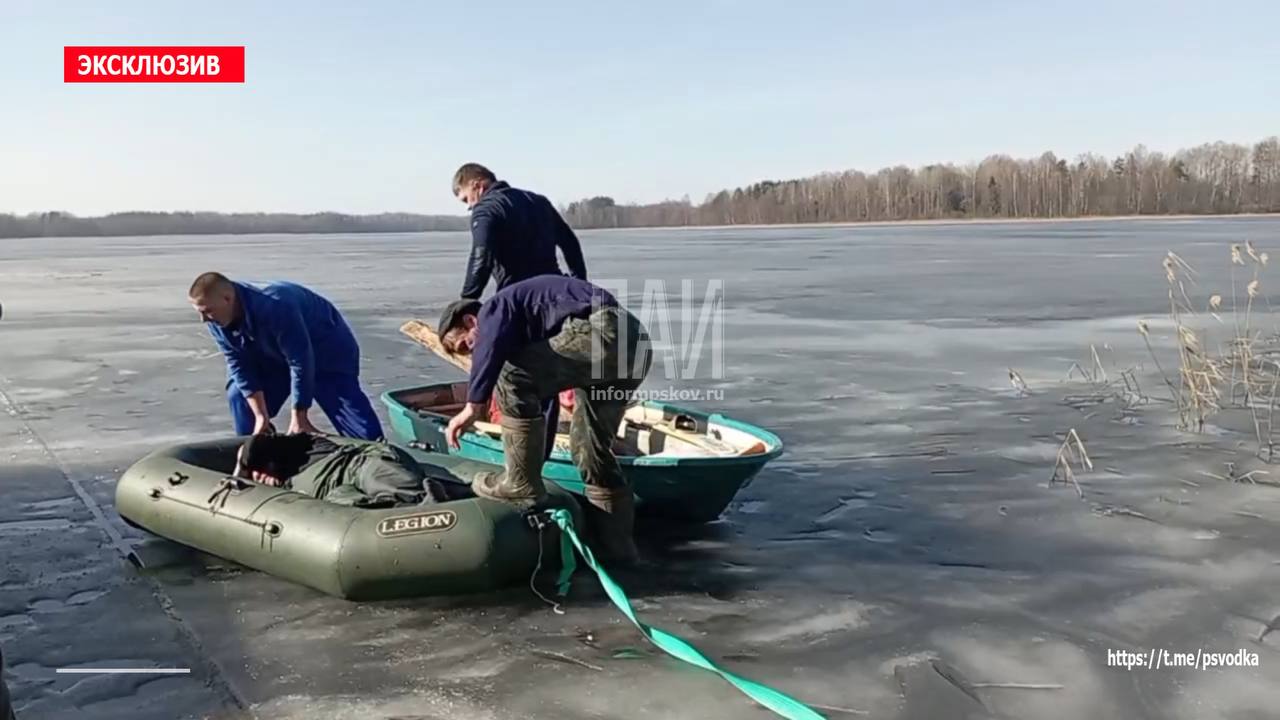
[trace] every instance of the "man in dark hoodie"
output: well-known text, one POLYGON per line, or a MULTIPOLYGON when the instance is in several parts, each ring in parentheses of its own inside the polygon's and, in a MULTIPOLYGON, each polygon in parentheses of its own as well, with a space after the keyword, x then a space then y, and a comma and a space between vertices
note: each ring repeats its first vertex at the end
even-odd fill
POLYGON ((578 238, 549 200, 540 194, 512 187, 499 179, 485 166, 467 162, 456 171, 452 186, 454 195, 471 211, 472 248, 460 297, 479 300, 492 277, 498 292, 513 283, 542 274, 562 275, 556 253, 558 247, 573 278, 587 280, 587 269, 578 238))
MULTIPOLYGON (((512 187, 507 182, 498 180, 492 171, 478 163, 466 163, 455 172, 452 185, 453 194, 470 209, 471 217, 472 247, 460 298, 479 300, 492 277, 497 293, 514 283, 541 275, 563 275, 556 254, 558 247, 573 279, 587 280, 586 264, 578 238, 549 200, 540 194, 512 187)), ((560 403, 554 397, 543 401, 542 413, 548 435, 545 445, 547 458, 552 451, 559 418, 560 403)))

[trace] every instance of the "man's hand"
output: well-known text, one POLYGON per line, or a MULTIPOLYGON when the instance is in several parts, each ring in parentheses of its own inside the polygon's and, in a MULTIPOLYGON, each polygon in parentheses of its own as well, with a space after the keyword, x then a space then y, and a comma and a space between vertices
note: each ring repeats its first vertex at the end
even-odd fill
POLYGON ((269 419, 264 415, 255 416, 255 423, 252 435, 257 435, 264 434, 271 435, 275 433, 275 430, 269 419))
POLYGON ((288 431, 289 435, 304 433, 318 434, 319 430, 311 423, 308 417, 307 409, 303 408, 294 408, 292 412, 290 425, 288 431))
POLYGON ((275 430, 270 421, 269 415, 264 393, 261 391, 256 391, 246 396, 246 400, 255 419, 254 424, 253 435, 268 434, 274 434, 275 430))
POLYGON ((459 436, 477 420, 481 419, 485 413, 485 405, 477 403, 467 403, 465 407, 449 421, 446 431, 446 438, 449 446, 455 449, 459 447, 459 436))

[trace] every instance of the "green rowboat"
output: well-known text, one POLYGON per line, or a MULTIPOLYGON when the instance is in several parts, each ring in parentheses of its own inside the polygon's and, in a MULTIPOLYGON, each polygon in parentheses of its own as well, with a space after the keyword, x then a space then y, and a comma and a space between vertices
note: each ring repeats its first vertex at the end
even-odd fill
MULTIPOLYGON (((736 495, 767 463, 782 454, 784 444, 777 436, 757 426, 716 413, 706 413, 647 400, 630 407, 620 427, 616 447, 619 462, 637 498, 637 512, 683 522, 709 522, 718 518, 736 495)), ((444 432, 449 419, 465 404, 466 382, 436 384, 389 391, 380 396, 389 413, 391 428, 402 444, 496 465, 504 464, 502 441, 497 426, 480 423, 461 437, 459 449, 447 446, 444 432)), ((566 441, 562 436, 543 468, 543 477, 578 495, 583 494, 583 481, 570 456, 566 441)), ((561 433, 567 433, 568 416, 561 412, 561 433)))

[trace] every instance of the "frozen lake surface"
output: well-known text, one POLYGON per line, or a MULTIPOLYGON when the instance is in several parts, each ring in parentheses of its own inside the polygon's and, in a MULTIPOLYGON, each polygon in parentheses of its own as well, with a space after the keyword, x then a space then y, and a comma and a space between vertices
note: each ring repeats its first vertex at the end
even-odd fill
MULTIPOLYGON (((640 545, 662 570, 629 587, 642 620, 686 637, 731 670, 823 707, 830 718, 1265 718, 1280 708, 1280 633, 1264 633, 1280 610, 1280 488, 1212 480, 1228 463, 1259 468, 1253 426, 1227 414, 1203 436, 1179 432, 1136 324, 1146 318, 1160 352, 1172 352, 1163 259, 1170 249, 1200 271, 1192 299, 1202 309, 1213 292, 1231 300, 1230 244, 1251 240, 1260 251, 1280 249, 1280 219, 1207 219, 932 226, 622 231, 582 233, 592 280, 627 280, 628 304, 639 305, 646 283, 665 282, 678 340, 681 281, 692 280, 695 323, 708 281, 724 285, 724 378, 713 378, 709 347, 693 378, 666 378, 658 361, 648 386, 719 389, 723 400, 692 403, 763 425, 783 437, 788 450, 744 490, 720 522, 691 529, 646 528, 640 545), (1069 366, 1091 364, 1091 344, 1112 377, 1132 366, 1151 402, 1124 414, 1109 404, 1073 408, 1064 398, 1091 392, 1069 366), (1108 666, 1108 651, 1235 652, 1256 653, 1257 667, 1128 669, 1108 666), (1085 439, 1095 470, 1078 473, 1083 499, 1068 485, 1048 483, 1063 434, 1072 427, 1085 439), (1021 398, 1009 384, 1012 367, 1033 391, 1021 398)), ((562 617, 522 587, 492 596, 352 604, 215 560, 174 551, 123 524, 111 508, 115 477, 153 447, 229 433, 221 358, 184 298, 193 276, 211 268, 241 279, 292 279, 317 289, 339 304, 360 337, 368 392, 461 376, 396 331, 410 317, 432 321, 460 289, 468 237, 438 234, 0 240, 0 489, 0 639, 19 718, 565 718, 762 718, 771 716, 723 681, 648 647, 590 579, 582 575, 562 617), (190 676, 56 675, 57 667, 109 664, 192 667, 190 676), (121 560, 117 544, 136 545, 152 565, 142 572, 121 560)), ((1265 268, 1253 325, 1274 333, 1271 302, 1265 268)), ((1253 266, 1236 269, 1241 301, 1253 266)))

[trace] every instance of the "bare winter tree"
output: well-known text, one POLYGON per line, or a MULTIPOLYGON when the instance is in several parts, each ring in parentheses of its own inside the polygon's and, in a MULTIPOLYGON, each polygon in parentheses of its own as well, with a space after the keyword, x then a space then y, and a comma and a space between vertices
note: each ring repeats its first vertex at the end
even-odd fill
POLYGON ((1069 162, 1049 151, 1034 159, 1017 160, 1006 155, 991 155, 975 165, 932 164, 915 170, 902 166, 883 169, 870 175, 854 170, 789 181, 766 181, 709 195, 701 205, 669 201, 652 205, 614 205, 610 199, 607 213, 598 206, 599 198, 572 203, 566 210, 567 219, 577 228, 638 226, 887 221, 922 219, 1089 217, 1093 216, 1280 212, 1280 140, 1272 136, 1250 147, 1219 142, 1182 150, 1171 156, 1139 146, 1113 159, 1086 153, 1069 162))

